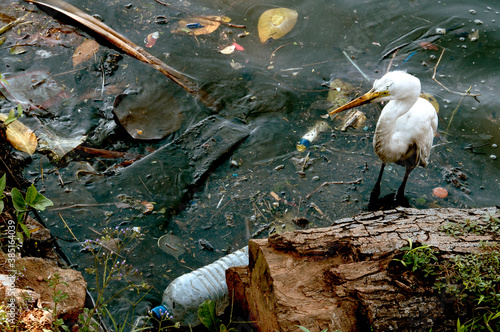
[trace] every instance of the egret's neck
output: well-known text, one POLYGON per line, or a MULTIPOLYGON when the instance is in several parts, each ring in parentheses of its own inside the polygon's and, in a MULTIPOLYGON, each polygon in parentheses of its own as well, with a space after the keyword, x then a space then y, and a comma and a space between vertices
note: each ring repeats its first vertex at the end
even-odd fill
POLYGON ((383 109, 379 119, 380 120, 386 121, 390 123, 396 121, 396 119, 405 114, 410 110, 417 101, 420 95, 416 94, 403 98, 396 99, 389 101, 387 105, 383 109))

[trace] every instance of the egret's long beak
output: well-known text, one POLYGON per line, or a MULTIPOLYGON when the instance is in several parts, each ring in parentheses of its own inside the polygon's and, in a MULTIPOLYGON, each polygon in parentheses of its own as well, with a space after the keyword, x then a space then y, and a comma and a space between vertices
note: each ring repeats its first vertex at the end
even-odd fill
POLYGON ((322 116, 323 118, 327 118, 340 112, 359 106, 366 104, 377 98, 387 94, 387 92, 383 91, 376 92, 370 91, 360 97, 351 101, 344 105, 322 116))

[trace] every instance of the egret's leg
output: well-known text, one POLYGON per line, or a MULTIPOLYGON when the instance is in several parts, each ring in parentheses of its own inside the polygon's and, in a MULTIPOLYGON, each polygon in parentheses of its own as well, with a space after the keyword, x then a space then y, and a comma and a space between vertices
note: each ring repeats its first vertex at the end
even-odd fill
POLYGON ((379 198, 380 192, 380 185, 383 173, 385 168, 385 164, 383 163, 382 163, 379 175, 376 183, 371 193, 370 198, 370 202, 374 202, 375 201, 379 198))
POLYGON ((404 193, 407 180, 409 175, 414 168, 407 166, 403 180, 399 188, 396 196, 396 200, 403 200, 404 198, 404 193))

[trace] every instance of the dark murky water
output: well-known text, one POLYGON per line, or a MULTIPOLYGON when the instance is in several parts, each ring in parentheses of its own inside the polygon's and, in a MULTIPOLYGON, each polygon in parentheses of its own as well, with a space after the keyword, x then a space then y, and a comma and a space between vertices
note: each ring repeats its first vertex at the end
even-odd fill
MULTIPOLYGON (((186 197, 184 190, 190 180, 178 172, 144 173, 140 166, 128 171, 129 177, 136 175, 136 181, 120 182, 114 167, 125 160, 72 155, 67 164, 51 164, 48 158, 37 153, 27 165, 26 174, 56 205, 42 216, 72 260, 83 269, 91 263, 89 255, 82 252, 60 220, 60 213, 80 241, 96 237, 95 231, 120 225, 140 227, 146 236, 128 259, 156 289, 147 296, 141 309, 160 300, 162 290, 178 275, 216 260, 227 251, 244 246, 249 238, 296 227, 291 219, 303 216, 311 223, 307 227, 327 226, 335 219, 364 211, 380 165, 373 152, 371 139, 380 107, 366 106, 367 119, 364 128, 339 131, 340 123, 333 122, 330 129, 318 137, 314 147, 303 153, 296 152, 295 144, 326 110, 321 105, 329 91, 321 84, 333 77, 351 83, 362 93, 372 85, 346 58, 344 51, 372 81, 385 73, 390 63, 393 69, 404 69, 420 78, 424 91, 432 94, 440 103, 439 128, 429 167, 412 172, 407 189, 407 198, 413 207, 478 207, 498 204, 500 162, 493 157, 499 154, 500 134, 498 102, 500 59, 500 8, 495 1, 388 1, 383 3, 372 1, 278 1, 272 2, 224 1, 179 1, 166 8, 153 1, 94 1, 68 1, 92 14, 98 14, 104 22, 142 47, 149 33, 159 31, 159 37, 155 45, 147 51, 194 79, 223 105, 218 115, 241 124, 250 135, 207 179, 187 188, 190 200, 177 202, 177 209, 145 216, 141 210, 98 204, 118 202, 123 195, 156 203, 155 212, 162 206, 161 185, 151 191, 144 181, 164 180, 165 192, 177 197, 186 197), (288 35, 269 44, 260 44, 257 32, 257 21, 262 12, 272 7, 289 7, 300 13, 297 24, 288 35), (246 29, 221 26, 213 33, 196 37, 171 33, 177 19, 196 15, 226 15, 236 24, 246 24, 246 29), (188 251, 177 259, 158 248, 157 239, 169 231, 181 239, 188 251), (431 78, 443 48, 444 52, 435 77, 451 91, 481 93, 479 101, 449 92, 431 78), (314 192, 324 181, 352 181, 362 177, 361 184, 331 185, 314 192), (228 55, 217 52, 235 41, 245 49, 228 55), (431 196, 434 187, 445 187, 450 194, 445 200, 431 196), (216 250, 203 250, 198 239, 208 240, 216 250), (167 17, 169 24, 156 24, 157 15, 167 17), (305 157, 309 153, 309 163, 294 164, 294 160, 305 157), (242 39, 237 35, 246 31, 250 33, 242 39)), ((100 39, 101 46, 95 57, 75 71, 70 57, 89 31, 79 26, 61 32, 62 45, 55 37, 38 38, 35 46, 27 46, 25 53, 14 55, 5 46, 28 41, 38 32, 28 25, 11 32, 0 50, 2 58, 0 72, 6 77, 37 70, 48 71, 70 97, 57 106, 31 112, 41 120, 29 117, 24 121, 33 128, 44 126, 63 138, 87 136, 86 146, 145 155, 171 142, 213 112, 154 69, 125 54, 111 75, 103 75, 100 65, 117 51, 100 39), (139 141, 132 139, 113 119, 112 108, 115 97, 128 88, 173 95, 183 119, 180 129, 160 141, 139 141)), ((386 173, 382 187, 382 196, 395 191, 405 171, 394 164, 386 173)), ((44 33, 51 27, 67 27, 47 17, 42 23, 35 26, 44 33)), ((179 159, 166 157, 158 162, 171 165, 179 159)), ((13 104, 4 101, 1 112, 7 112, 13 104)), ((4 5, 1 12, 19 17, 4 5)), ((63 24, 72 23, 58 15, 63 24)))

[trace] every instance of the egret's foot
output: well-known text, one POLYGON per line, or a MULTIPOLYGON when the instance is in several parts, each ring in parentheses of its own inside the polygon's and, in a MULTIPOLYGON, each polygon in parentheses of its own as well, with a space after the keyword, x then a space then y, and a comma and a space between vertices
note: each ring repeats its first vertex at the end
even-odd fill
POLYGON ((380 187, 375 187, 372 191, 370 197, 370 202, 375 202, 379 200, 380 192, 380 187))
POLYGON ((395 203, 394 194, 390 194, 383 197, 375 196, 372 195, 368 204, 368 210, 373 211, 381 210, 392 209, 395 207, 395 203))
POLYGON ((395 198, 396 207, 397 206, 406 207, 410 207, 409 201, 408 200, 404 195, 400 195, 399 192, 398 193, 395 198))

